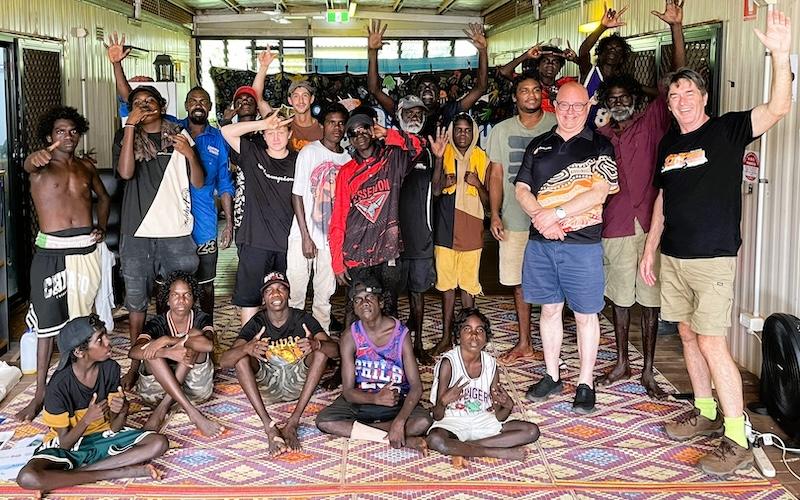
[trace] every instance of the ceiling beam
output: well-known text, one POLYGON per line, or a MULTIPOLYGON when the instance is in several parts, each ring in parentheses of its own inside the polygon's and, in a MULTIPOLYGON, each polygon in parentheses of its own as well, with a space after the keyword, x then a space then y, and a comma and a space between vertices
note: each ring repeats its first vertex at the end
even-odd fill
POLYGON ((232 10, 235 12, 239 13, 242 11, 242 7, 234 0, 222 0, 228 9, 232 10))
POLYGON ((188 13, 193 15, 195 14, 195 10, 190 7, 184 0, 166 0, 170 3, 180 8, 188 13))
POLYGON ((394 4, 392 8, 393 12, 399 12, 403 5, 404 0, 395 0, 394 4))
POLYGON ((448 10, 455 4, 456 0, 442 0, 442 1, 437 9, 437 13, 439 14, 443 14, 448 10))
MULTIPOLYGON (((408 22, 464 25, 469 23, 482 22, 482 18, 476 13, 464 13, 464 15, 454 15, 442 16, 430 13, 423 13, 406 10, 400 13, 396 13, 387 11, 359 10, 357 20, 352 22, 364 21, 370 19, 379 19, 386 21, 408 22)), ((269 15, 253 11, 240 14, 221 13, 196 15, 194 19, 195 24, 230 22, 240 22, 269 20, 269 15)), ((324 16, 324 11, 318 10, 303 10, 296 8, 292 10, 292 15, 303 15, 308 17, 319 16, 324 16)), ((392 30, 391 25, 388 31, 392 30)))
POLYGON ((496 10, 509 2, 511 0, 498 0, 498 1, 489 6, 482 11, 481 12, 481 16, 485 16, 490 13, 496 10))

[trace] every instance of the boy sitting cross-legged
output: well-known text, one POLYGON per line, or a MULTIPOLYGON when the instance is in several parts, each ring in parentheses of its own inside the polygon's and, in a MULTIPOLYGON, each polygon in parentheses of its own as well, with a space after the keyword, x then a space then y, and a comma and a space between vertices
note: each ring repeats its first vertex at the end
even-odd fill
POLYGON ((434 421, 428 434, 427 441, 429 447, 443 454, 461 457, 491 457, 524 460, 525 454, 524 445, 535 442, 540 434, 537 424, 515 420, 507 420, 513 408, 513 402, 500 384, 495 359, 483 350, 492 335, 488 319, 475 308, 462 310, 456 318, 453 331, 457 345, 443 355, 434 370, 434 379, 431 390, 431 402, 435 404, 432 412, 434 421))
POLYGON ((149 320, 128 354, 131 359, 145 361, 140 367, 136 390, 145 402, 155 408, 144 429, 158 430, 173 404, 177 402, 202 434, 209 437, 217 437, 224 431, 224 427, 208 419, 193 405, 207 400, 212 396, 214 368, 210 353, 213 349, 213 326, 210 317, 195 306, 199 301, 200 288, 193 276, 179 270, 168 275, 158 301, 167 307, 166 313, 158 315, 149 320))
POLYGON ((17 481, 22 488, 37 490, 37 498, 51 490, 103 480, 149 476, 153 479, 159 479, 161 474, 151 465, 141 465, 164 454, 168 448, 168 441, 165 436, 149 431, 124 427, 129 406, 125 393, 121 390, 120 365, 111 358, 111 349, 105 326, 96 314, 72 319, 65 325, 57 339, 61 358, 57 369, 47 385, 45 394, 43 420, 51 429, 44 442, 18 474, 17 481))

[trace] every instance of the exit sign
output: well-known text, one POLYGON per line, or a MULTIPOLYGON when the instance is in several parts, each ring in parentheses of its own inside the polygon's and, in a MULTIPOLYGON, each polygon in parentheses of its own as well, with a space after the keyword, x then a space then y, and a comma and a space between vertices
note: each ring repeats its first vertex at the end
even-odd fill
POLYGON ((328 23, 344 23, 349 22, 350 15, 348 10, 340 9, 328 9, 326 19, 328 23))

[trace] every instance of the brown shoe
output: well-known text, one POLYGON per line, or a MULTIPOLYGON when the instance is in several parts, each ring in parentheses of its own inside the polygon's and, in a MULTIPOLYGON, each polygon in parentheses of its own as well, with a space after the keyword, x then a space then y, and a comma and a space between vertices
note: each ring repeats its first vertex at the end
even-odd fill
POLYGON ((743 448, 727 437, 724 436, 718 447, 713 451, 699 460, 699 464, 704 473, 721 476, 731 474, 740 469, 744 469, 752 466, 754 459, 751 447, 743 448))
POLYGON ((666 432, 670 438, 680 441, 688 440, 697 436, 704 436, 715 437, 722 436, 724 432, 724 421, 721 412, 717 411, 717 416, 713 421, 701 415, 699 409, 694 408, 691 412, 679 417, 674 422, 666 423, 665 428, 666 432))

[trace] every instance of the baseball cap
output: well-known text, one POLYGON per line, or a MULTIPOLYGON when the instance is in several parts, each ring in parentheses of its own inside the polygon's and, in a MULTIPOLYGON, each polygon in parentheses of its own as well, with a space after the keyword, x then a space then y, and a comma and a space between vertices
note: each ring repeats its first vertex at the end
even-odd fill
POLYGON ((297 88, 305 88, 313 96, 315 92, 314 88, 308 80, 303 79, 303 80, 294 81, 290 86, 288 92, 290 96, 297 88))
POLYGON ((250 95, 254 100, 258 100, 257 97, 257 93, 255 89, 251 86, 240 86, 235 92, 233 98, 234 102, 240 95, 246 94, 244 95, 250 95))
POLYGON ((137 94, 142 92, 146 92, 150 94, 157 99, 162 107, 166 104, 166 101, 160 93, 154 86, 148 85, 141 85, 131 90, 129 94, 128 101, 128 105, 131 106, 133 105, 134 99, 137 94))
POLYGON ((400 100, 397 107, 398 111, 401 111, 405 109, 409 109, 419 107, 424 108, 427 112, 428 108, 419 97, 415 95, 407 95, 400 100))
POLYGON ((379 282, 375 279, 371 277, 366 277, 355 282, 352 287, 350 287, 348 295, 351 300, 360 292, 365 292, 380 296, 384 292, 379 282))
POLYGON ((358 127, 370 127, 374 125, 374 120, 370 117, 364 114, 358 114, 350 117, 347 122, 345 129, 350 130, 354 129, 358 127))
POLYGON ((69 364, 71 352, 91 337, 96 331, 106 326, 97 314, 91 314, 87 316, 78 317, 71 320, 62 328, 57 338, 57 343, 60 354, 60 359, 56 370, 61 370, 69 364))
POLYGON ((289 288, 290 286, 288 280, 284 274, 278 271, 274 271, 267 274, 263 279, 263 283, 261 287, 261 293, 269 286, 274 283, 280 283, 289 288))

